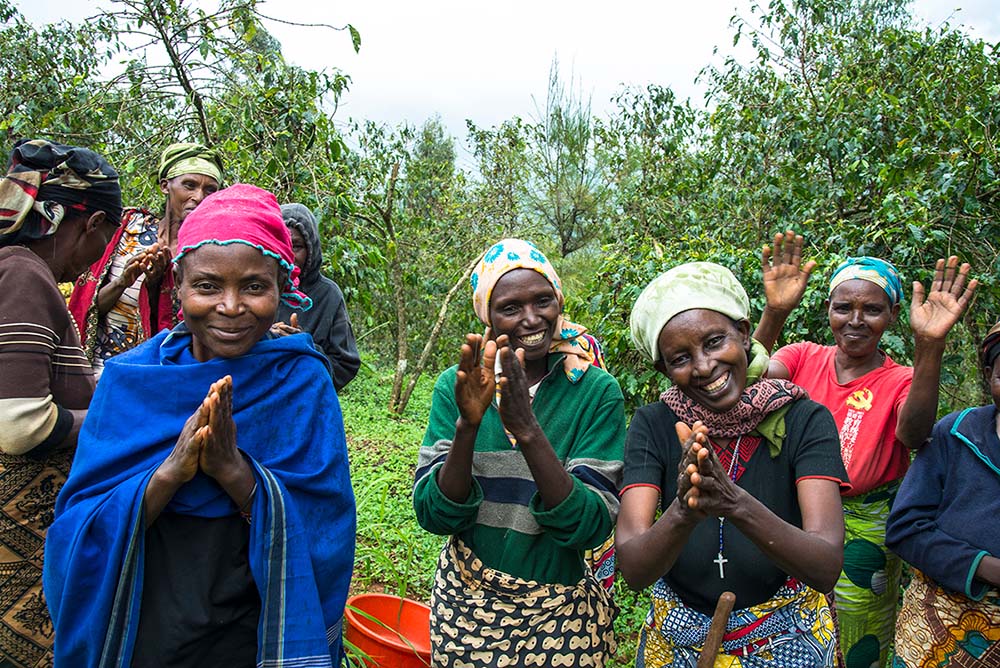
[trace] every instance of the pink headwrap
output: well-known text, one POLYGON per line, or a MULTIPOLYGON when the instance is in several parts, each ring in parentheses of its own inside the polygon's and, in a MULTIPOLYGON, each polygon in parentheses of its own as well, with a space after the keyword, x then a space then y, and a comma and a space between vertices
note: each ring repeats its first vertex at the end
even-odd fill
POLYGON ((258 249, 266 256, 274 258, 288 273, 288 280, 282 288, 281 299, 291 307, 307 310, 312 306, 312 300, 298 289, 300 269, 295 266, 290 234, 285 224, 276 197, 271 193, 250 184, 235 184, 209 196, 185 219, 178 233, 178 253, 173 260, 175 264, 185 255, 205 244, 228 245, 234 243, 242 243, 258 249))

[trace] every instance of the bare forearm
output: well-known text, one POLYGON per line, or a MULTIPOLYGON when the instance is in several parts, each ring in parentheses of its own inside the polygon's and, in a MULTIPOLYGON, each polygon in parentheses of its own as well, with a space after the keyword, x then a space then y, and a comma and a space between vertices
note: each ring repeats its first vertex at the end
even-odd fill
POLYGON ((117 279, 111 281, 99 289, 97 301, 98 313, 102 317, 112 310, 119 300, 124 292, 127 286, 121 283, 117 279))
POLYGON ((253 471, 249 463, 243 457, 239 457, 236 465, 224 475, 217 477, 216 480, 226 493, 238 507, 242 508, 249 498, 254 489, 255 481, 253 471))
POLYGON ((823 593, 831 591, 836 583, 843 565, 843 528, 841 524, 838 541, 837 536, 825 536, 805 531, 784 521, 750 494, 745 494, 745 499, 740 504, 736 513, 728 519, 767 556, 771 561, 787 574, 823 593))
POLYGON ((624 542, 616 541, 616 551, 619 567, 626 581, 633 590, 640 590, 650 585, 670 570, 682 551, 699 519, 681 508, 679 501, 675 498, 669 507, 649 529, 624 542))
POLYGON ((911 449, 919 448, 929 437, 936 419, 938 404, 941 368, 945 342, 941 341, 922 341, 917 339, 914 356, 913 377, 908 395, 901 409, 896 428, 896 438, 911 449))
POLYGON ((790 311, 779 310, 766 306, 756 329, 753 334, 753 338, 759 342, 770 352, 776 343, 787 319, 790 314, 790 311))
POLYGON ((478 433, 479 425, 470 423, 460 416, 456 422, 456 429, 454 439, 443 464, 437 473, 437 484, 442 493, 454 503, 464 503, 468 498, 471 491, 472 477, 472 465, 475 441, 478 433))
POLYGON ((515 434, 520 449, 530 470, 545 509, 551 509, 563 502, 573 489, 573 480, 553 451, 552 447, 538 423, 521 434, 515 434))
POLYGON ((173 479, 164 473, 164 465, 160 465, 154 473, 146 487, 144 495, 145 526, 148 527, 152 525, 183 483, 173 479))
POLYGON ((988 555, 986 555, 980 561, 975 574, 976 579, 980 580, 994 587, 1000 587, 1000 558, 988 555))

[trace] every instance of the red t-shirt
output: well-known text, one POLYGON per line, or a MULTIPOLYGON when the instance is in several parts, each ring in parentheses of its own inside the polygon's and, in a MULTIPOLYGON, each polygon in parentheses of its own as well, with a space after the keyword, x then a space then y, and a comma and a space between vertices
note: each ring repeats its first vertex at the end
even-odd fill
POLYGON ((807 390, 811 399, 827 407, 832 413, 840 433, 841 453, 852 487, 849 496, 865 494, 875 488, 903 477, 909 465, 909 452, 906 446, 894 437, 900 410, 908 394, 912 380, 912 368, 899 365, 887 356, 882 366, 848 383, 842 384, 837 381, 834 359, 837 347, 802 342, 783 347, 772 356, 789 370, 791 381, 807 390))

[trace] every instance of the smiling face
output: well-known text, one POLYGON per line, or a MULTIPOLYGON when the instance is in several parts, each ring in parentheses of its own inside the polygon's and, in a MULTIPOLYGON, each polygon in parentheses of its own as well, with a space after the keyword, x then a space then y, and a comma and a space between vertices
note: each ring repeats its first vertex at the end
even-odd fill
POLYGON ((540 273, 530 269, 515 269, 503 275, 494 286, 490 300, 489 313, 494 336, 508 334, 513 349, 522 348, 525 352, 525 360, 541 360, 548 354, 557 321, 562 310, 552 284, 540 273))
POLYGON ((160 181, 161 192, 167 196, 166 210, 170 220, 177 223, 182 222, 201 202, 207 196, 219 190, 219 184, 213 177, 199 174, 183 174, 170 179, 164 179, 160 181))
POLYGON ((832 292, 828 301, 828 315, 835 342, 841 353, 855 359, 866 359, 876 355, 882 334, 896 320, 899 310, 898 304, 893 306, 884 290, 876 284, 866 280, 854 279, 840 284, 832 292))
POLYGON ((234 243, 225 246, 206 244, 189 253, 181 259, 182 266, 178 270, 179 294, 186 324, 193 334, 192 348, 196 360, 204 361, 218 357, 235 357, 245 354, 266 334, 273 322, 280 298, 277 261, 264 255, 257 249, 242 243, 234 243))
POLYGON ((749 346, 749 323, 744 320, 735 322, 724 314, 705 309, 694 309, 682 312, 670 319, 660 332, 658 343, 661 358, 655 365, 660 372, 665 374, 678 389, 695 402, 715 412, 725 412, 736 405, 746 385, 749 346))

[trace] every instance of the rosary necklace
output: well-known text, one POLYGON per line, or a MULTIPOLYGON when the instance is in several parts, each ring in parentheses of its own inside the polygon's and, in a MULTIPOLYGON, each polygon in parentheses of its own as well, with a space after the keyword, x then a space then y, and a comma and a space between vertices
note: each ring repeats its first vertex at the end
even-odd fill
MULTIPOLYGON (((725 579, 724 566, 729 561, 724 556, 724 536, 723 532, 725 517, 719 517, 719 549, 717 559, 712 561, 718 564, 719 568, 720 579, 725 579)), ((735 475, 738 469, 738 465, 740 446, 742 435, 737 438, 728 474, 731 481, 735 484, 736 479, 735 475)))

